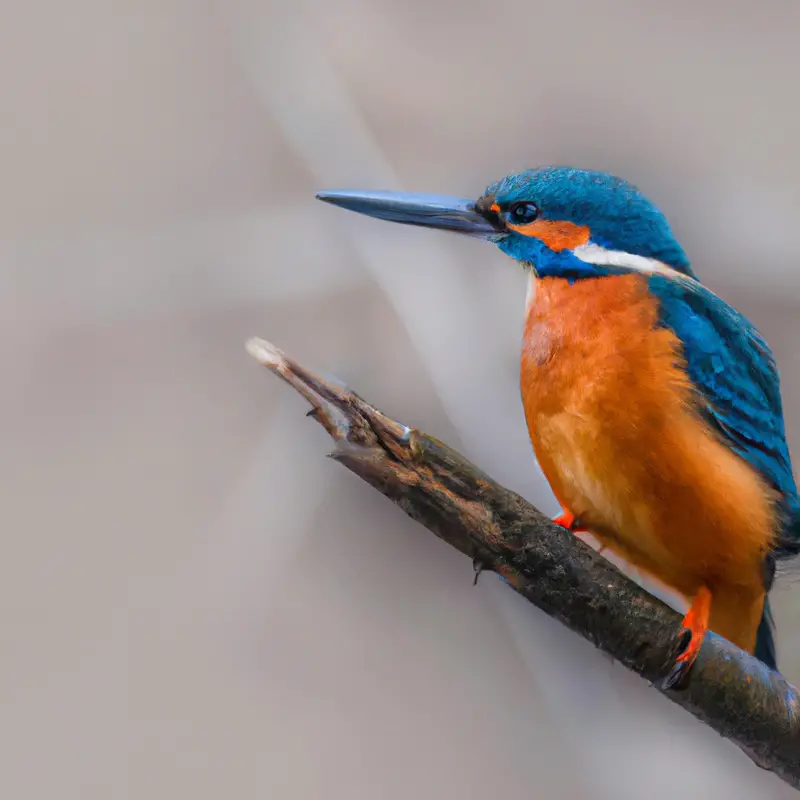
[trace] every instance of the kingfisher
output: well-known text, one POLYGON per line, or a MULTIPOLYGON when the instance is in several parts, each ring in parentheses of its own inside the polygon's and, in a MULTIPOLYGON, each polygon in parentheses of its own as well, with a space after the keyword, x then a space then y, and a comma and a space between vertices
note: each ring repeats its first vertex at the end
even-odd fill
POLYGON ((513 174, 490 185, 477 200, 399 192, 327 191, 316 195, 322 201, 383 220, 456 232, 488 240, 521 265, 528 277, 520 366, 520 388, 526 423, 536 458, 563 512, 553 520, 573 532, 590 531, 601 544, 687 599, 677 674, 685 675, 694 663, 706 632, 710 629, 777 670, 774 624, 768 600, 778 561, 800 554, 800 501, 787 444, 778 369, 770 348, 752 323, 700 282, 664 215, 635 185, 608 173, 550 165, 513 174))

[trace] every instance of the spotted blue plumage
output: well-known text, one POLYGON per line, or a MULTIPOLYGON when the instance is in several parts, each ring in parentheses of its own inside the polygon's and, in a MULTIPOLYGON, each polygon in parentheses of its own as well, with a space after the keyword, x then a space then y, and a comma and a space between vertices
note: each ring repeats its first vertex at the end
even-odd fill
MULTIPOLYGON (((643 195, 637 187, 623 179, 601 172, 554 166, 523 171, 490 185, 484 194, 502 205, 524 200, 535 202, 541 210, 541 219, 568 220, 578 225, 586 225, 590 228, 592 241, 602 246, 658 260, 689 276, 693 276, 688 257, 676 240, 664 214, 643 195)), ((529 238, 510 235, 497 244, 512 257, 519 258, 517 251, 524 251, 533 245, 529 238)), ((587 277, 597 270, 573 257, 572 269, 581 277, 587 277)), ((540 247, 537 272, 550 261, 548 254, 540 247)), ((569 256, 565 253, 560 260, 563 269, 569 256)))
POLYGON ((772 352, 758 331, 746 318, 697 281, 654 274, 648 278, 649 289, 660 301, 660 323, 673 331, 682 343, 687 372, 698 393, 700 409, 728 446, 755 468, 781 495, 782 532, 775 550, 776 557, 796 555, 800 552, 800 503, 786 438, 778 372, 772 352))

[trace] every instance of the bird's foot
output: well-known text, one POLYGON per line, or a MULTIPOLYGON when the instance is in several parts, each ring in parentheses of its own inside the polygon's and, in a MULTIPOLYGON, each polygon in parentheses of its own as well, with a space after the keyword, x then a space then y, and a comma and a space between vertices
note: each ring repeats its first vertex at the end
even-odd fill
POLYGON ((588 530, 572 512, 568 511, 561 511, 563 512, 552 519, 554 523, 561 526, 574 533, 581 532, 587 532, 588 530))
POLYGON ((710 612, 711 594, 707 588, 702 586, 693 600, 690 608, 684 618, 682 627, 679 633, 679 654, 672 669, 664 681, 664 689, 680 689, 687 679, 689 673, 697 658, 707 631, 710 612))

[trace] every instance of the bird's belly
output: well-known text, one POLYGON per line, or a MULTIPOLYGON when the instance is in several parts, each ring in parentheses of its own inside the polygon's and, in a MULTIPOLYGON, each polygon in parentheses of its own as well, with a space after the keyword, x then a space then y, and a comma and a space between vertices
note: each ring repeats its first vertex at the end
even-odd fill
POLYGON ((527 320, 521 366, 521 388, 527 423, 535 454, 559 502, 620 555, 687 595, 715 581, 751 582, 774 531, 772 500, 759 475, 716 439, 690 407, 689 389, 669 333, 641 324, 646 314, 632 315, 627 327, 619 327, 597 316, 560 314, 551 320, 536 300, 527 320))
MULTIPOLYGON (((675 558, 663 536, 670 506, 653 491, 652 481, 645 479, 637 452, 620 431, 598 419, 588 410, 582 411, 573 404, 570 409, 559 413, 532 414, 529 424, 535 454, 559 502, 581 520, 605 545, 674 586, 686 579, 685 568, 680 576, 672 575, 682 558, 675 558)), ((686 585, 685 591, 690 594, 694 587, 686 585)))

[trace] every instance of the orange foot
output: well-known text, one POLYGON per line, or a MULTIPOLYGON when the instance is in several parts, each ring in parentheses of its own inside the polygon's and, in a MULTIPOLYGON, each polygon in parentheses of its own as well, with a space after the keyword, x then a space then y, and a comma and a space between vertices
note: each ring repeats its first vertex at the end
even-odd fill
POLYGON ((575 517, 573 513, 568 511, 562 511, 562 513, 552 519, 554 523, 563 527, 572 532, 588 532, 588 528, 582 525, 579 519, 575 517))
POLYGON ((694 598, 690 608, 684 618, 682 628, 680 632, 682 648, 674 666, 665 680, 664 685, 665 690, 679 688, 686 678, 698 655, 708 628, 711 600, 711 592, 705 587, 701 587, 694 598))

